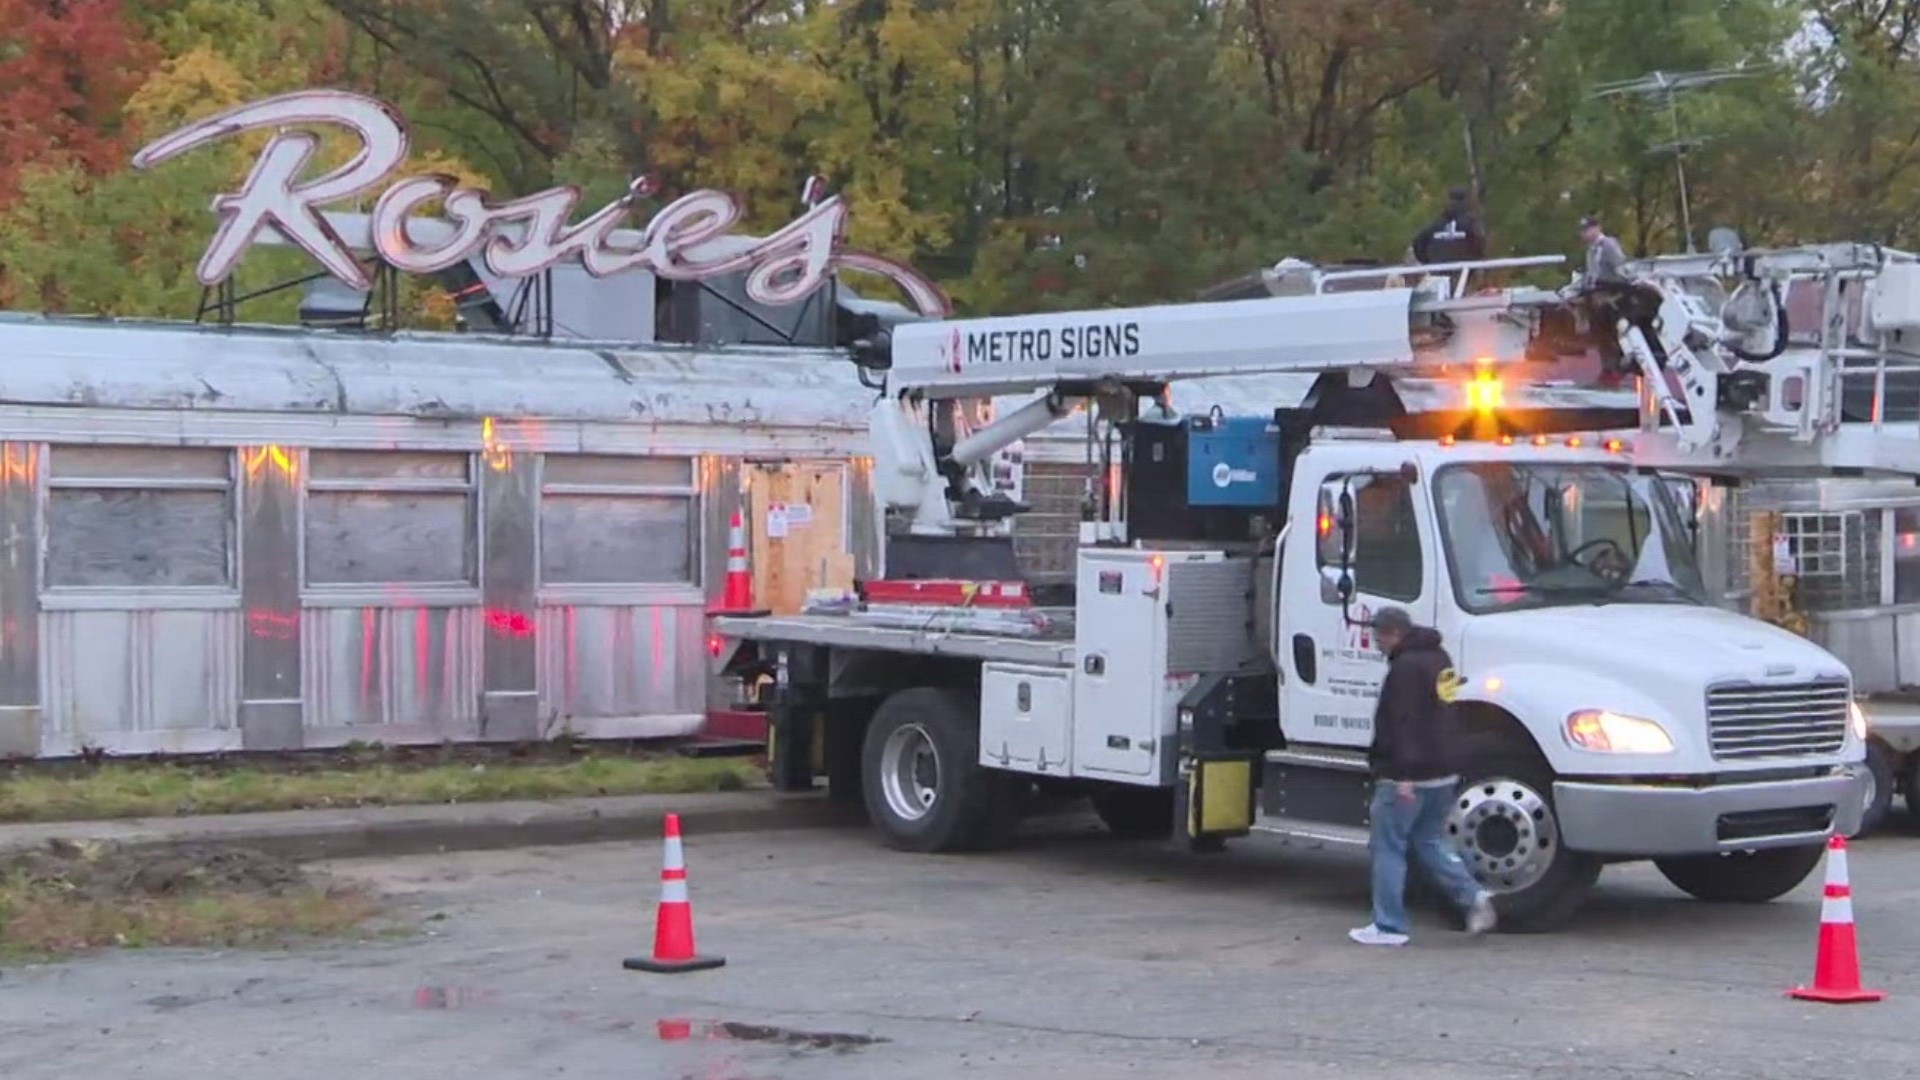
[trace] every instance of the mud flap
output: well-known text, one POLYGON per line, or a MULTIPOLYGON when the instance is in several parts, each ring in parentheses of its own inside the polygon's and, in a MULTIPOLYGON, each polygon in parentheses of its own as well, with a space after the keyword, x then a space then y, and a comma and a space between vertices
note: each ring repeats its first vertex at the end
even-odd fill
POLYGON ((1177 812, 1190 842, 1216 841, 1249 835, 1254 820, 1256 787, 1254 783, 1256 763, 1253 756, 1243 753, 1222 752, 1198 755, 1189 759, 1184 770, 1186 783, 1177 787, 1177 812))

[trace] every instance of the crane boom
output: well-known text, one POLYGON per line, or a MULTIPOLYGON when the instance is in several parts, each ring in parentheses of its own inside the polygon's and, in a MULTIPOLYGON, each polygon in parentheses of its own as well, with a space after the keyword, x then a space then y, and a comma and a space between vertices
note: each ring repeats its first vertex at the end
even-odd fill
POLYGON ((1530 310, 1560 303, 1555 293, 1523 287, 1464 296, 1468 274, 1485 270, 1561 263, 1557 256, 1408 268, 1326 271, 1289 261, 1269 273, 1269 289, 1297 293, 1252 299, 907 324, 893 329, 888 389, 930 399, 996 396, 1100 383, 1151 384, 1219 376, 1385 370, 1401 372, 1522 356, 1531 328, 1530 310), (1393 284, 1395 276, 1429 275, 1420 289, 1393 284), (1362 291, 1324 291, 1348 283, 1362 285, 1362 291), (1385 288, 1366 288, 1368 276, 1386 283, 1385 288))
MULTIPOLYGON (((1569 294, 1530 287, 1470 290, 1470 276, 1491 269, 1559 264, 1558 256, 1429 266, 1331 270, 1288 259, 1261 274, 1268 296, 1250 299, 906 324, 893 329, 886 392, 872 414, 879 493, 888 507, 913 512, 915 532, 943 535, 997 526, 1009 509, 992 510, 991 455, 1095 400, 1108 421, 1132 421, 1131 400, 1179 380, 1270 374, 1347 375, 1351 385, 1517 363, 1531 357, 1547 311, 1569 309, 1569 294), (991 424, 956 422, 959 402, 1038 392, 1036 400, 991 424)), ((1920 257, 1866 246, 1838 244, 1765 251, 1730 250, 1634 263, 1639 315, 1592 331, 1613 340, 1638 380, 1641 416, 1632 456, 1642 465, 1678 472, 1724 476, 1892 474, 1920 477, 1920 417, 1893 422, 1887 412, 1889 374, 1920 376, 1920 257), (1792 334, 1783 289, 1794 284, 1818 293, 1819 317, 1792 334), (1851 393, 1869 380, 1870 394, 1851 393)))

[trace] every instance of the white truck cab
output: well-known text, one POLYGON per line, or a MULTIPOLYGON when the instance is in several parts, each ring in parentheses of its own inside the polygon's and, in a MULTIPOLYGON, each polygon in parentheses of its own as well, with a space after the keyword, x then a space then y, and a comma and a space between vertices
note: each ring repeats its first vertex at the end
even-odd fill
POLYGON ((1791 890, 1817 866, 1827 837, 1857 829, 1863 807, 1864 729, 1845 664, 1804 638, 1708 604, 1689 519, 1674 497, 1675 474, 1724 482, 1762 468, 1920 473, 1920 436, 1901 443, 1828 420, 1819 363, 1729 360, 1705 301, 1674 287, 1660 342, 1623 323, 1619 343, 1643 374, 1626 410, 1538 410, 1525 425, 1485 394, 1458 415, 1410 415, 1394 380, 1473 374, 1468 390, 1497 381, 1501 359, 1530 353, 1561 296, 1525 288, 1469 293, 1466 267, 1423 267, 1424 286, 1328 294, 1327 285, 1368 271, 1324 273, 1288 261, 1272 274, 1270 298, 896 327, 873 420, 876 492, 898 526, 887 536, 886 574, 851 612, 719 618, 720 670, 766 683, 776 785, 804 789, 822 772, 835 793, 860 798, 887 843, 916 852, 985 847, 1004 839, 1035 791, 1085 794, 1113 830, 1175 836, 1202 852, 1257 831, 1355 847, 1366 844, 1373 711, 1387 660, 1371 641, 1371 615, 1389 605, 1438 630, 1452 658, 1461 783, 1448 828, 1510 929, 1546 929, 1566 922, 1606 863, 1650 858, 1677 887, 1706 900, 1765 901, 1791 890), (1022 508, 998 492, 992 455, 1082 407, 1108 482, 1083 530, 1071 596, 1023 599, 1004 522, 1022 508), (1220 417, 1168 419, 1160 392, 1170 379, 1284 371, 1318 375, 1307 402, 1246 426, 1220 417), (985 425, 956 405, 1036 389, 1042 396, 985 425))
POLYGON ((1685 517, 1664 479, 1634 468, 1621 441, 1570 439, 1445 444, 1334 440, 1313 445, 1299 457, 1289 519, 1316 527, 1290 530, 1282 551, 1273 635, 1282 734, 1289 745, 1364 750, 1371 738, 1373 696, 1387 661, 1366 639, 1365 623, 1383 606, 1399 607, 1440 632, 1459 676, 1454 706, 1477 749, 1498 761, 1470 779, 1450 823, 1481 879, 1509 894, 1527 893, 1559 875, 1585 881, 1601 861, 1651 857, 1684 890, 1721 898, 1766 899, 1796 885, 1817 862, 1824 837, 1857 828, 1862 805, 1856 770, 1866 754, 1846 666, 1802 637, 1710 605, 1685 517))

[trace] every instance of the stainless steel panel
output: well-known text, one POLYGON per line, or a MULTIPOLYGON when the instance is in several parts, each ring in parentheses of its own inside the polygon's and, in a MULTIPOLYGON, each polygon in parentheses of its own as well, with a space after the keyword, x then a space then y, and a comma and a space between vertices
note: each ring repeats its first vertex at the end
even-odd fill
POLYGON ((250 750, 296 749, 302 745, 301 621, 299 508, 301 464, 300 451, 268 446, 242 449, 240 487, 240 581, 244 620, 241 668, 242 746, 250 750))
POLYGON ((698 713, 706 710, 704 633, 705 615, 700 607, 559 605, 543 608, 541 626, 547 629, 541 648, 542 686, 541 711, 564 726, 569 718, 628 717, 698 713))
POLYGON ((854 573, 858 579, 878 578, 882 570, 883 524, 874 489, 874 464, 871 458, 861 457, 852 459, 848 470, 847 503, 848 516, 846 542, 848 549, 854 560, 854 573))
POLYGON ((1810 637, 1848 665, 1854 677, 1856 692, 1864 694, 1888 692, 1899 685, 1902 673, 1896 649, 1895 619, 1891 617, 1843 618, 1823 618, 1816 614, 1809 619, 1810 637))
POLYGON ((157 732, 185 733, 230 731, 238 725, 241 615, 236 611, 141 611, 63 611, 47 613, 47 730, 77 745, 116 746, 116 737, 157 732))
MULTIPOLYGON (((730 518, 735 509, 745 512, 744 482, 741 459, 708 454, 699 459, 696 479, 699 490, 701 531, 698 540, 697 562, 708 603, 716 603, 723 598, 730 518)), ((737 684, 714 673, 705 655, 699 661, 706 692, 706 711, 730 708, 739 696, 737 684)))
POLYGON ((480 616, 471 608, 393 607, 309 609, 304 620, 307 722, 308 728, 373 728, 398 725, 433 728, 453 740, 479 735, 480 675, 480 616))
MULTIPOLYGON (((1907 613, 1893 617, 1894 629, 1891 657, 1892 678, 1886 681, 1894 685, 1860 686, 1860 693, 1883 693, 1898 689, 1920 686, 1920 613, 1907 613)), ((1865 683, 1862 670, 1858 665, 1854 665, 1856 685, 1865 683)))
POLYGON ((0 442, 0 752, 12 755, 38 755, 41 744, 40 628, 38 539, 39 534, 38 497, 42 460, 41 448, 33 443, 0 442))
POLYGON ((482 737, 492 740, 529 739, 539 737, 538 682, 539 611, 537 604, 538 537, 538 459, 524 448, 532 443, 515 424, 502 424, 496 432, 496 442, 483 457, 485 467, 481 470, 483 551, 482 590, 484 608, 484 676, 481 721, 482 737))
POLYGON ((702 573, 701 579, 710 603, 717 603, 723 598, 731 515, 736 511, 747 512, 746 479, 742 460, 734 457, 708 456, 700 459, 698 472, 699 498, 704 512, 702 534, 699 538, 698 564, 702 573))

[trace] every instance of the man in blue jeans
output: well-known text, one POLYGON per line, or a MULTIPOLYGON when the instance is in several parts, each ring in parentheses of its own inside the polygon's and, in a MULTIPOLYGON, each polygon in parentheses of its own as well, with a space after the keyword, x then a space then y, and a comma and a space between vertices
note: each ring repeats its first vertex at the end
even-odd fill
POLYGON ((1468 932, 1478 934, 1493 928, 1495 915, 1490 894, 1479 887, 1444 834, 1443 825, 1460 779, 1453 763, 1452 699, 1457 676, 1436 630, 1415 626, 1407 612, 1394 607, 1378 611, 1372 622, 1375 644, 1388 656, 1388 669, 1377 699, 1369 759, 1373 775, 1373 793, 1370 807, 1373 922, 1349 933, 1359 944, 1397 946, 1408 943, 1410 926, 1404 902, 1409 850, 1419 857, 1449 896, 1465 913, 1468 932))

